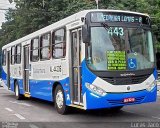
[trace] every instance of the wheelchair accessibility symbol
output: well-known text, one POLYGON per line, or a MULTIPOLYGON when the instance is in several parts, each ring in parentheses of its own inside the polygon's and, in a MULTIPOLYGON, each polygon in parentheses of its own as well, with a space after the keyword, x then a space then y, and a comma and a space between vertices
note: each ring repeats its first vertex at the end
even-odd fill
POLYGON ((137 67, 137 62, 135 58, 129 58, 128 61, 128 68, 132 70, 136 69, 137 67))

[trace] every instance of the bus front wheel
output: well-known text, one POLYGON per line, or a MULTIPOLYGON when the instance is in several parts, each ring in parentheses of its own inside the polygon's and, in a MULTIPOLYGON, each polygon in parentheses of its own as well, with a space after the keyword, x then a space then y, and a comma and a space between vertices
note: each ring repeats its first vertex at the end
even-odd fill
POLYGON ((64 114, 62 115, 67 114, 68 110, 68 106, 66 106, 65 98, 63 89, 62 88, 60 85, 58 85, 55 90, 54 98, 55 106, 56 109, 59 114, 64 114))

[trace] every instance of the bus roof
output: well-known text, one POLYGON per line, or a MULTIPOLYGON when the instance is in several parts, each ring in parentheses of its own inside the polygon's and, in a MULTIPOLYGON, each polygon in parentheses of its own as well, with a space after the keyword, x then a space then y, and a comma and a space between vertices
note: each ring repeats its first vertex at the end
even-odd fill
POLYGON ((2 49, 4 49, 15 45, 29 40, 33 38, 41 35, 48 32, 66 25, 75 21, 81 20, 81 17, 85 17, 87 13, 92 12, 104 12, 102 11, 109 12, 114 12, 127 13, 140 15, 149 16, 149 15, 142 13, 135 12, 122 10, 116 10, 100 9, 94 9, 90 10, 87 10, 81 11, 72 15, 61 20, 50 25, 39 30, 32 33, 21 38, 10 43, 3 46, 2 49))

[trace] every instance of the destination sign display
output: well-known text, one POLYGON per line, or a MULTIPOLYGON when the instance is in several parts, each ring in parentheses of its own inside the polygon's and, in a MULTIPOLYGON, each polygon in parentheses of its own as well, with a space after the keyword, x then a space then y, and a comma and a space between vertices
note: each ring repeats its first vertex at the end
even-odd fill
POLYGON ((136 23, 149 24, 149 20, 147 19, 150 19, 146 16, 134 14, 124 13, 115 13, 111 12, 113 13, 103 12, 93 12, 95 13, 91 13, 91 22, 119 22, 132 23, 136 23))
POLYGON ((106 55, 107 53, 107 69, 110 70, 126 70, 127 66, 126 58, 126 54, 125 51, 107 51, 106 55))

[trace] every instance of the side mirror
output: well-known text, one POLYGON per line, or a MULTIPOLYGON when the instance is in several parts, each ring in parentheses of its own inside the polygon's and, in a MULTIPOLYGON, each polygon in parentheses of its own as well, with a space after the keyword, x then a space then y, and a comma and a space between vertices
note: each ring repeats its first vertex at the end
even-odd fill
POLYGON ((83 43, 89 43, 90 42, 90 38, 89 31, 87 25, 83 25, 82 28, 82 37, 83 43))

